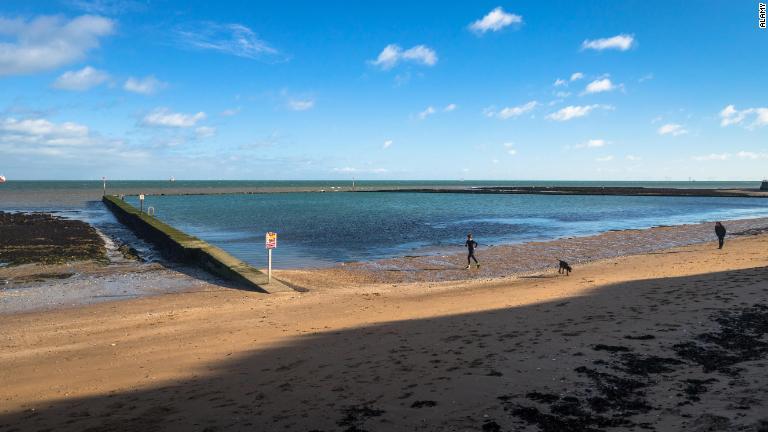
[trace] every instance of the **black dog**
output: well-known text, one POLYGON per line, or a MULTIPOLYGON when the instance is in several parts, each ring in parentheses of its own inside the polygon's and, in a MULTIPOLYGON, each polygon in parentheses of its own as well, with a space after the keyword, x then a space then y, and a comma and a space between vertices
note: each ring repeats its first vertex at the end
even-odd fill
POLYGON ((569 277, 569 275, 572 270, 571 266, 565 261, 561 260, 559 260, 559 266, 558 273, 562 273, 565 272, 569 277))

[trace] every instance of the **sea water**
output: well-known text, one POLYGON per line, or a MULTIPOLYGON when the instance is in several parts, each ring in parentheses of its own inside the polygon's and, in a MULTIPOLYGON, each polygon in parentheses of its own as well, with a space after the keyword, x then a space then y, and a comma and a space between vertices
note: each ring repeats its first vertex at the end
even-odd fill
MULTIPOLYGON (((607 231, 768 216, 768 200, 757 198, 703 197, 651 197, 473 194, 389 192, 353 193, 331 191, 351 189, 351 181, 107 181, 107 193, 146 194, 145 206, 153 206, 158 218, 184 231, 217 245, 249 263, 261 267, 265 265, 264 234, 274 230, 279 236, 274 262, 277 268, 326 266, 341 262, 378 259, 398 256, 458 252, 468 232, 472 232, 479 244, 492 245, 590 235, 607 231), (271 193, 221 194, 241 190, 271 193), (157 195, 162 193, 195 195, 157 195), (304 190, 327 192, 295 192, 304 190)), ((11 181, 0 185, 0 210, 45 210, 88 221, 108 232, 121 233, 119 225, 99 201, 103 185, 101 181, 32 181, 24 182, 11 181)), ((730 188, 757 188, 757 182, 496 182, 466 181, 356 181, 356 189, 431 187, 530 186, 615 186, 730 188)), ((136 196, 126 196, 127 201, 138 206, 136 196)))
MULTIPOLYGON (((387 192, 359 193, 298 193, 285 193, 169 196, 146 196, 144 207, 152 206, 157 217, 175 227, 218 246, 249 263, 263 268, 265 259, 264 236, 267 231, 278 232, 278 249, 273 253, 276 268, 295 268, 331 265, 340 262, 380 259, 397 256, 458 252, 469 232, 483 246, 591 235, 611 230, 635 229, 666 225, 676 225, 720 220, 768 217, 768 200, 756 198, 696 197, 522 195, 486 194, 387 192)), ((136 197, 127 197, 127 201, 138 206, 136 197)))

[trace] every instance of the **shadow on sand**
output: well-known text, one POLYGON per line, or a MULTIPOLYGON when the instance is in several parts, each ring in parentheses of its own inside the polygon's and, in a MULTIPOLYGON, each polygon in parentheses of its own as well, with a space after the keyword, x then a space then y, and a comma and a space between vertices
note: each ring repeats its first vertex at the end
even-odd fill
POLYGON ((592 291, 590 295, 519 307, 504 308, 469 314, 395 322, 298 337, 286 345, 252 352, 239 358, 225 357, 207 373, 163 386, 62 401, 0 416, 0 430, 109 431, 442 431, 449 430, 492 431, 513 430, 578 431, 653 429, 660 430, 758 430, 766 412, 768 378, 761 367, 768 353, 768 301, 768 267, 618 284, 592 291))

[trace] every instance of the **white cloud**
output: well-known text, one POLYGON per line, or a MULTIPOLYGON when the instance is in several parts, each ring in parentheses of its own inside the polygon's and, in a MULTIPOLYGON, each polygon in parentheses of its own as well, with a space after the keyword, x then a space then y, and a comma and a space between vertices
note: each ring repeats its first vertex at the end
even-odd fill
POLYGON ((204 126, 200 126, 202 127, 197 127, 195 130, 195 134, 198 139, 202 139, 209 138, 215 136, 216 132, 216 128, 212 127, 204 126))
POLYGON ((609 105, 604 105, 592 104, 594 105, 576 106, 568 106, 548 115, 546 118, 557 121, 567 121, 576 118, 587 116, 592 111, 596 109, 605 109, 609 110, 614 108, 609 105))
POLYGON ((582 49, 591 49, 600 51, 608 49, 614 49, 622 51, 628 50, 635 44, 634 35, 621 34, 612 37, 592 40, 585 40, 582 44, 582 49))
POLYGON ((584 94, 590 94, 610 91, 614 90, 618 87, 613 84, 609 78, 604 78, 602 79, 594 80, 587 85, 583 93, 584 94))
POLYGON ((764 107, 750 108, 742 110, 737 110, 734 105, 727 105, 719 114, 721 121, 721 126, 724 127, 731 125, 739 125, 743 123, 746 118, 754 115, 754 120, 751 124, 747 125, 747 128, 752 129, 756 127, 762 127, 768 125, 768 107, 764 107))
POLYGON ((489 117, 496 117, 502 119, 508 119, 513 117, 517 117, 533 110, 533 109, 540 104, 536 100, 530 101, 522 105, 511 107, 506 107, 497 112, 494 107, 489 107, 484 110, 484 114, 489 117))
POLYGON ((450 112, 455 110, 459 107, 455 104, 451 103, 452 104, 448 104, 443 110, 445 112, 450 112))
POLYGON ((147 2, 132 0, 68 0, 67 3, 76 8, 92 14, 114 15, 129 12, 138 12, 146 10, 148 6, 147 2))
POLYGON ((584 74, 580 72, 576 72, 572 74, 570 78, 570 81, 576 81, 584 78, 584 74))
POLYGON ((393 144, 393 140, 385 140, 382 146, 383 149, 388 149, 393 144))
POLYGON ((600 157, 596 158, 595 161, 603 163, 604 162, 609 162, 613 160, 614 160, 614 156, 610 155, 602 157, 600 157))
POLYGON ((688 132, 683 126, 678 124, 669 123, 661 126, 656 132, 660 135, 668 135, 677 136, 687 134, 688 132))
POLYGON ((758 153, 746 151, 741 151, 737 153, 737 157, 744 159, 757 160, 768 159, 768 153, 758 153))
POLYGON ((599 148, 604 147, 607 143, 605 140, 601 139, 590 139, 584 143, 576 145, 575 148, 579 149, 580 148, 599 148))
POLYGON ((145 116, 142 121, 142 124, 148 126, 166 127, 183 128, 187 128, 195 126, 197 122, 206 118, 206 114, 203 112, 199 112, 195 114, 172 113, 168 108, 157 108, 145 116))
POLYGON ((94 162, 94 158, 107 157, 111 160, 115 158, 127 159, 132 158, 138 158, 146 156, 144 152, 125 149, 121 141, 104 138, 90 131, 87 126, 72 122, 57 123, 44 118, 37 117, 24 119, 8 118, 0 119, 0 154, 9 155, 32 156, 43 158, 41 162, 47 164, 59 162, 63 159, 75 160, 80 163, 94 162))
POLYGON ((389 44, 381 51, 376 60, 370 62, 375 66, 379 67, 384 70, 390 69, 399 63, 405 61, 428 66, 433 66, 437 63, 438 59, 436 52, 432 49, 424 45, 418 45, 408 49, 404 50, 399 46, 395 44, 389 44))
POLYGON ((177 43, 182 47, 191 49, 216 51, 221 53, 249 59, 279 59, 283 57, 280 52, 258 37, 254 31, 245 25, 233 23, 198 22, 177 27, 175 31, 177 43))
POLYGON ((41 16, 28 21, 24 19, 8 19, 0 17, 0 36, 7 36, 15 40, 8 42, 0 42, 0 76, 7 75, 27 74, 54 69, 83 59, 90 50, 99 47, 100 38, 113 33, 115 25, 112 20, 100 16, 84 15, 68 21, 59 16, 41 16))
POLYGON ((634 155, 628 155, 624 158, 629 161, 638 161, 642 160, 642 158, 638 156, 634 155))
POLYGON ((563 86, 567 84, 568 83, 564 80, 559 78, 558 79, 557 78, 553 84, 556 87, 563 86))
POLYGON ((435 113, 437 111, 431 105, 424 110, 418 114, 419 119, 423 120, 427 118, 429 116, 435 113))
POLYGON ((54 88, 73 91, 84 91, 97 86, 103 83, 109 79, 109 73, 95 69, 90 66, 87 66, 82 69, 77 71, 68 71, 57 78, 53 85, 54 88))
POLYGON ((424 45, 419 45, 411 48, 402 52, 402 59, 408 60, 430 66, 433 66, 437 61, 437 56, 434 50, 429 48, 424 45))
POLYGON ((694 156, 693 159, 697 161, 722 161, 727 160, 731 158, 731 154, 727 153, 719 153, 721 154, 712 153, 712 154, 700 156, 694 156))
POLYGON ((290 99, 288 102, 288 106, 290 110, 297 111, 305 111, 313 108, 315 104, 315 99, 290 99))
POLYGON ((565 98, 571 95, 571 93, 569 92, 564 91, 560 91, 556 93, 555 92, 555 96, 559 98, 565 98))
POLYGON ((514 148, 514 143, 512 142, 507 142, 509 143, 504 143, 503 145, 506 149, 507 154, 513 156, 517 155, 518 151, 514 148))
POLYGON ((232 108, 223 110, 220 115, 225 117, 229 117, 237 115, 241 110, 241 109, 242 108, 238 107, 236 108, 232 108))
POLYGON ((151 75, 144 78, 139 78, 129 77, 124 84, 123 88, 127 91, 142 94, 149 95, 153 94, 167 86, 167 83, 161 81, 151 75))
POLYGON ((498 31, 510 25, 523 23, 522 16, 505 12, 502 7, 497 7, 482 18, 473 22, 469 27, 473 31, 479 34, 485 33, 489 31, 498 31))
POLYGON ((27 119, 20 120, 13 118, 4 118, 0 124, 0 138, 4 142, 24 142, 32 144, 51 146, 72 146, 87 145, 91 143, 88 127, 73 122, 55 123, 43 118, 27 119))

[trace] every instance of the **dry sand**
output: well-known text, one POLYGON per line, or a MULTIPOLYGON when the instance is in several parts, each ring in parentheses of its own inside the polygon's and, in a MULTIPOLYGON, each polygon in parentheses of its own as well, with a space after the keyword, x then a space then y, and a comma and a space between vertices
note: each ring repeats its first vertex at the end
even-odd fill
POLYGON ((550 270, 523 277, 467 281, 360 284, 300 293, 265 294, 221 288, 45 312, 0 316, 0 430, 145 431, 453 431, 543 430, 548 431, 616 430, 766 430, 768 426, 768 375, 764 374, 768 355, 768 234, 730 240, 723 251, 708 243, 578 265, 569 278, 550 270))

